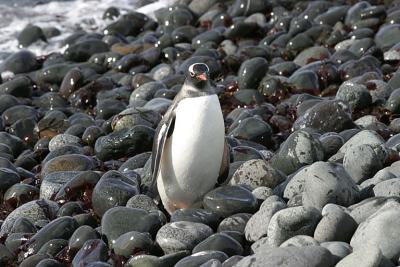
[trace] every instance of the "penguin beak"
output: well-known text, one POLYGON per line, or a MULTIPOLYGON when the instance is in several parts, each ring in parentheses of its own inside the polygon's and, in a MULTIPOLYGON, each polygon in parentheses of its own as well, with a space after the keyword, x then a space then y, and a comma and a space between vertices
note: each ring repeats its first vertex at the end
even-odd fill
POLYGON ((202 81, 206 81, 207 80, 207 76, 205 74, 201 74, 197 76, 197 79, 202 81))

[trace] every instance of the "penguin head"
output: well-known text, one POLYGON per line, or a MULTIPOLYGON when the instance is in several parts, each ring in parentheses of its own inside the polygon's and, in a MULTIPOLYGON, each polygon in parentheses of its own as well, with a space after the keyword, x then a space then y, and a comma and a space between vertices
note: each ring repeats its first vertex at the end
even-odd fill
POLYGON ((207 89, 209 84, 209 68, 206 64, 202 63, 195 63, 191 65, 190 65, 188 69, 188 76, 187 74, 188 79, 196 88, 200 90, 203 89, 207 89))

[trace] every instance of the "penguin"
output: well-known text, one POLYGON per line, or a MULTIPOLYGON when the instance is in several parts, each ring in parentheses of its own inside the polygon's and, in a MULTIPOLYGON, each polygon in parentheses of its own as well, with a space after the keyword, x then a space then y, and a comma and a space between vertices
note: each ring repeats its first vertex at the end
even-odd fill
POLYGON ((155 196, 158 189, 159 196, 165 209, 170 214, 177 209, 201 206, 204 195, 216 186, 225 182, 228 176, 229 170, 230 154, 229 147, 225 139, 225 131, 223 115, 219 100, 210 81, 209 68, 205 63, 196 63, 189 66, 184 84, 160 122, 156 130, 153 143, 151 167, 152 173, 152 178, 149 190, 155 196))

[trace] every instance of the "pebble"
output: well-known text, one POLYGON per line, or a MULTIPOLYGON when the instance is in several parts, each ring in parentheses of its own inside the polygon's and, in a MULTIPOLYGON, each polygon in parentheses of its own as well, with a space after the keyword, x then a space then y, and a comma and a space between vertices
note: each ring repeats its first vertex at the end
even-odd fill
POLYGON ((208 226, 201 223, 192 222, 184 221, 180 221, 176 222, 170 223, 161 227, 161 229, 157 232, 156 241, 165 253, 168 254, 175 252, 187 250, 192 251, 195 247, 195 246, 208 237, 213 233, 212 229, 208 226))
POLYGON ((239 186, 222 186, 211 191, 204 196, 203 200, 203 204, 206 209, 214 212, 218 215, 222 217, 227 217, 236 213, 245 212, 254 212, 256 208, 257 204, 256 198, 252 195, 250 191, 239 186))

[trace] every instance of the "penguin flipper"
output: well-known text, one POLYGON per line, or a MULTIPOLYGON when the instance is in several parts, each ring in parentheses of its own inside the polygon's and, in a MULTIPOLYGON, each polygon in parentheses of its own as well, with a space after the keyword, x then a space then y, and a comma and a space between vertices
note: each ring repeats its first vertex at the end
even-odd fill
POLYGON ((164 146, 167 138, 171 136, 173 132, 175 123, 175 109, 173 106, 165 115, 159 124, 156 130, 156 134, 155 134, 153 143, 152 152, 152 157, 151 166, 152 174, 150 186, 148 191, 148 195, 152 197, 157 196, 157 185, 156 187, 157 178, 160 168, 160 163, 163 151, 164 146))
POLYGON ((220 171, 219 172, 219 176, 217 182, 218 186, 219 185, 225 184, 230 181, 227 180, 229 175, 230 156, 230 148, 225 138, 223 157, 221 163, 220 171))

